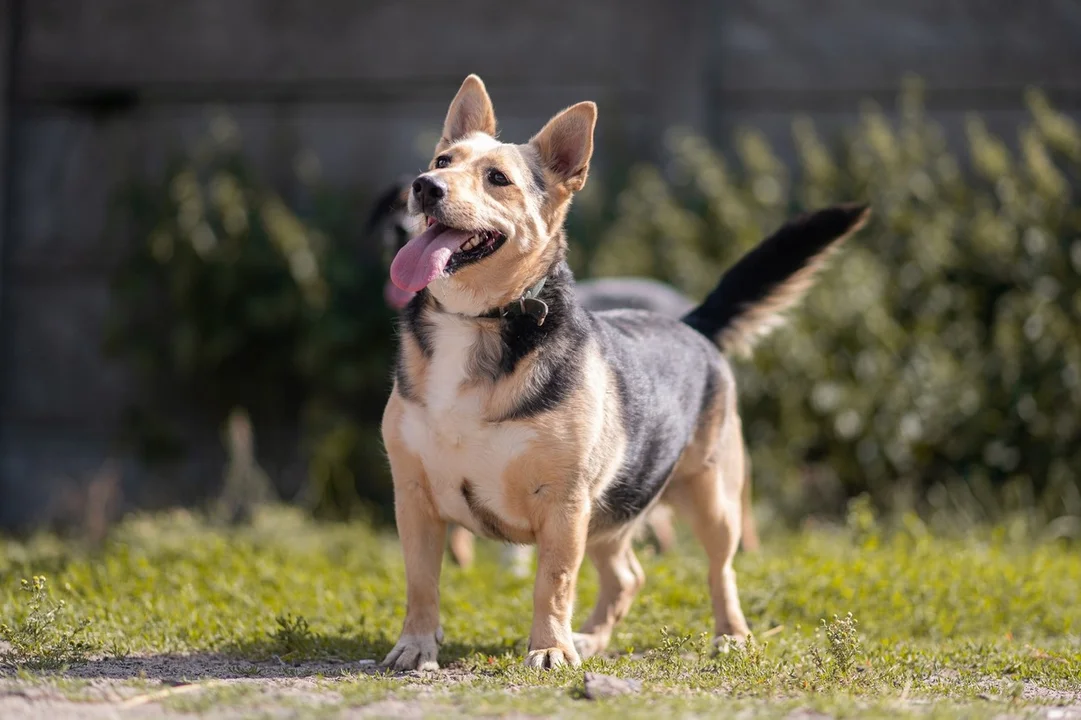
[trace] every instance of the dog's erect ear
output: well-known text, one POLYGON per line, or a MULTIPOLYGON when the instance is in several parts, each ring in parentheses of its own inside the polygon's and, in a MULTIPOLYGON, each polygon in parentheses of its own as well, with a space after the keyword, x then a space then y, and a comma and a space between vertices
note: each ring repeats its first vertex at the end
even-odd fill
POLYGON ((541 161, 548 170, 555 174, 566 187, 573 192, 579 191, 584 185, 587 177, 590 159, 593 151, 593 135, 597 118, 597 105, 592 102, 581 102, 564 110, 555 116, 529 142, 537 151, 541 161))
POLYGON ((450 106, 445 121, 440 145, 445 146, 453 143, 465 136, 475 132, 481 132, 494 136, 496 132, 496 120, 492 103, 483 82, 478 76, 471 74, 466 78, 450 106))

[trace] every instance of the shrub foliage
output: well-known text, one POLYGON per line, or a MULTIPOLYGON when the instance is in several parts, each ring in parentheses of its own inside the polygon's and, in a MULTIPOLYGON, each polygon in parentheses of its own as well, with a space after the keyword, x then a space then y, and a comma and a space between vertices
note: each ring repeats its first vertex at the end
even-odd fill
MULTIPOLYGON (((725 268, 794 212, 845 200, 865 200, 875 208, 872 221, 836 260, 800 310, 739 366, 744 424, 753 451, 759 496, 792 513, 841 508, 846 497, 867 491, 881 503, 969 511, 991 518, 1024 506, 1047 516, 1081 515, 1081 205, 1081 131, 1035 90, 1026 97, 1032 114, 1013 144, 991 134, 976 115, 967 120, 967 148, 959 155, 947 146, 942 130, 924 115, 919 83, 913 79, 901 91, 896 122, 874 105, 836 142, 823 140, 806 117, 792 122, 798 161, 783 163, 760 132, 746 128, 734 137, 734 163, 700 137, 675 129, 669 134, 666 164, 633 167, 619 192, 606 196, 596 181, 572 218, 573 259, 580 275, 655 275, 701 298, 725 268)), ((380 503, 389 497, 376 424, 387 389, 393 332, 380 295, 385 269, 359 250, 351 201, 317 189, 297 211, 255 179, 232 144, 222 141, 172 167, 160 184, 139 186, 126 203, 140 239, 117 277, 112 345, 140 371, 149 388, 166 389, 219 424, 231 407, 242 406, 264 421, 295 423, 301 430, 316 507, 349 507, 355 486, 380 503)), ((154 400, 136 417, 144 440, 161 425, 154 400)))
MULTIPOLYGON (((377 429, 388 390, 393 343, 392 317, 381 296, 383 269, 368 257, 354 222, 361 203, 311 182, 303 183, 294 208, 259 179, 242 156, 231 122, 220 117, 195 152, 174 162, 158 182, 134 184, 123 192, 121 208, 137 239, 115 277, 108 348, 128 362, 144 383, 142 402, 131 408, 129 436, 148 462, 176 461, 193 426, 220 427, 235 407, 249 411, 256 431, 285 428, 299 440, 294 452, 306 462, 308 481, 303 499, 313 508, 335 514, 350 513, 356 505, 358 477, 369 498, 386 505, 391 497, 377 429)), ((261 448, 288 458, 294 448, 261 448)))

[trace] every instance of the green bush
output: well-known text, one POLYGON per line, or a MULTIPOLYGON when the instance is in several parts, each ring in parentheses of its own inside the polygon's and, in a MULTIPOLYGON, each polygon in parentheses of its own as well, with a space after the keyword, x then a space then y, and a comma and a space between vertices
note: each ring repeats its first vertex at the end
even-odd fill
MULTIPOLYGON (((256 430, 295 428, 310 471, 303 500, 315 509, 341 515, 355 509, 358 494, 354 476, 363 471, 362 489, 367 498, 387 506, 390 494, 385 460, 378 442, 378 426, 388 389, 393 348, 392 317, 382 298, 382 269, 377 262, 365 262, 355 216, 363 204, 310 183, 304 188, 308 213, 299 214, 255 176, 238 149, 235 130, 228 119, 218 118, 196 152, 172 163, 158 182, 135 182, 119 196, 124 217, 137 240, 115 276, 108 348, 127 361, 143 382, 143 402, 131 409, 128 434, 145 459, 154 463, 176 460, 183 451, 184 428, 178 417, 218 428, 235 407, 249 411, 256 430)), ((291 449, 274 449, 287 456, 291 449)))
POLYGON ((738 369, 744 425, 752 449, 758 493, 794 516, 838 507, 845 497, 868 491, 882 505, 969 513, 982 521, 1026 507, 1042 518, 1081 514, 1081 219, 1081 131, 1036 91, 1027 96, 1032 121, 1020 128, 1016 154, 974 115, 967 120, 968 167, 950 151, 938 126, 924 117, 919 81, 910 80, 901 92, 897 125, 871 104, 835 149, 819 138, 809 118, 792 123, 799 165, 786 168, 761 133, 747 128, 734 137, 739 162, 733 167, 701 138, 678 130, 668 136, 669 166, 637 166, 612 205, 585 203, 592 216, 578 219, 578 230, 599 239, 578 254, 579 266, 594 275, 640 274, 657 276, 702 298, 725 268, 797 210, 850 200, 870 202, 874 220, 851 241, 785 329, 775 333, 738 369))
MULTIPOLYGON (((873 220, 841 253, 799 311, 738 367, 745 430, 754 455, 756 496, 787 518, 844 510, 846 499, 868 491, 880 506, 969 514, 975 520, 996 519, 1022 508, 1035 520, 1081 513, 1081 215, 1081 131, 1036 91, 1028 96, 1032 121, 1020 129, 1016 153, 973 116, 968 123, 968 162, 948 150, 941 129, 924 117, 917 81, 902 91, 897 125, 871 105, 835 148, 820 138, 806 117, 792 123, 799 163, 790 169, 753 128, 736 133, 734 165, 701 138, 677 129, 669 134, 666 166, 635 166, 618 194, 608 194, 597 177, 571 213, 572 262, 581 275, 653 275, 701 298, 726 267, 796 211, 850 199, 873 205, 873 220)), ((309 505, 338 513, 354 508, 357 491, 387 509, 390 496, 378 430, 393 352, 392 319, 380 296, 385 270, 375 257, 358 258, 355 204, 342 194, 309 187, 309 211, 298 214, 252 175, 226 132, 203 151, 174 165, 158 184, 136 186, 124 204, 140 239, 117 277, 111 346, 138 369, 148 391, 132 422, 142 447, 157 457, 172 447, 165 407, 195 408, 216 427, 234 407, 248 408, 256 425, 296 424, 309 462, 309 505)))

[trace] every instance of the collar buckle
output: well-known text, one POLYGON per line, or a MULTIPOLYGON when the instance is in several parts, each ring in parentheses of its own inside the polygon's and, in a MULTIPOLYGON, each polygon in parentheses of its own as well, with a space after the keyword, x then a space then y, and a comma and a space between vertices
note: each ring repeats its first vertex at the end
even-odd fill
POLYGON ((546 282, 546 276, 524 293, 521 297, 500 309, 491 311, 484 317, 507 317, 513 315, 523 315, 531 317, 538 326, 542 326, 549 312, 548 304, 538 297, 546 282))
POLYGON ((520 313, 530 315, 535 321, 538 326, 542 326, 549 311, 548 305, 543 301, 538 298, 532 297, 524 297, 519 300, 520 313))

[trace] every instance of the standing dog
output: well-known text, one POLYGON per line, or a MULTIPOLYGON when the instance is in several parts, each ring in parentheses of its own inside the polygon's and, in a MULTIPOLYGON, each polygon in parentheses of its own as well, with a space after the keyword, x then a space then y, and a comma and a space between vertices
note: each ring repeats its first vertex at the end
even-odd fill
POLYGON ((584 101, 557 114, 524 146, 497 142, 494 110, 481 79, 469 76, 451 103, 430 169, 411 184, 409 211, 426 217, 427 228, 395 255, 390 274, 397 287, 417 294, 403 312, 400 355, 382 429, 393 475, 397 524, 403 548, 407 583, 406 614, 401 636, 384 663, 398 669, 435 669, 440 641, 439 582, 446 524, 451 521, 491 538, 538 546, 533 612, 526 666, 544 668, 571 663, 605 650, 616 622, 625 615, 645 578, 630 544, 639 518, 661 500, 685 514, 707 554, 716 638, 744 638, 749 632, 739 602, 732 562, 741 535, 745 456, 733 375, 721 351, 746 344, 776 323, 777 314, 800 299, 833 247, 865 220, 866 207, 840 206, 807 215, 779 230, 731 268, 708 298, 681 321, 645 311, 624 310, 590 313, 582 308, 573 290, 563 225, 572 196, 586 183, 597 113, 595 104, 584 101), (577 575, 587 553, 599 573, 597 606, 576 635, 570 625, 577 575))
MULTIPOLYGON (((625 308, 648 310, 679 318, 694 308, 694 303, 669 285, 648 278, 616 277, 575 282, 575 292, 582 307, 591 311, 625 308)), ((378 242, 388 269, 394 256, 414 236, 420 232, 418 217, 409 215, 407 204, 411 181, 403 179, 383 190, 374 204, 366 226, 366 235, 378 242)), ((665 553, 675 544, 675 536, 670 509, 660 505, 649 513, 645 521, 655 540, 658 552, 665 553)), ((460 566, 470 566, 474 552, 473 534, 461 526, 452 525, 449 534, 449 546, 452 559, 460 566)), ((384 299, 391 308, 401 311, 416 294, 400 288, 388 279, 384 287, 384 299)), ((505 554, 509 564, 517 573, 526 574, 529 557, 528 547, 511 545, 505 554)), ((748 519, 749 527, 742 540, 744 549, 756 550, 758 543, 752 517, 748 519)))

